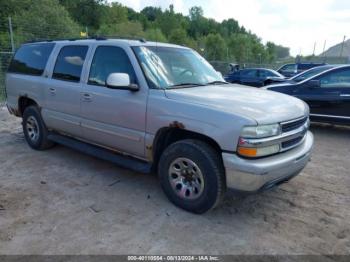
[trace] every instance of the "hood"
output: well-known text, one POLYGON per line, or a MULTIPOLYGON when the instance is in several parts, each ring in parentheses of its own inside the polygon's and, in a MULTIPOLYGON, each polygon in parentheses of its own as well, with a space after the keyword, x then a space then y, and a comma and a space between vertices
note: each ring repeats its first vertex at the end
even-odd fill
POLYGON ((298 118, 308 114, 308 108, 304 102, 296 98, 276 92, 238 85, 212 85, 210 86, 204 86, 176 89, 169 89, 165 91, 166 96, 170 99, 183 101, 187 103, 197 104, 210 107, 218 110, 236 115, 243 116, 254 120, 260 124, 268 124, 286 121, 298 118))

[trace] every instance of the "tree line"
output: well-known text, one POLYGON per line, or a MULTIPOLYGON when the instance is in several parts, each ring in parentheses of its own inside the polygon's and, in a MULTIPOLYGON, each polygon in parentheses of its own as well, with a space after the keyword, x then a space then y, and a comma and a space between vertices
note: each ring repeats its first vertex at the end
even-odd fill
POLYGON ((289 48, 268 42, 264 45, 259 37, 239 24, 235 19, 229 19, 218 22, 210 18, 206 18, 201 7, 197 6, 192 7, 187 16, 180 13, 176 13, 172 4, 164 10, 158 7, 146 7, 138 12, 117 2, 109 3, 103 0, 1 0, 0 17, 0 49, 10 48, 8 32, 8 16, 12 18, 16 45, 31 39, 38 39, 79 37, 82 31, 90 36, 98 35, 103 36, 116 36, 139 37, 154 41, 167 42, 188 46, 198 51, 209 60, 232 61, 239 63, 271 63, 289 56, 289 48))

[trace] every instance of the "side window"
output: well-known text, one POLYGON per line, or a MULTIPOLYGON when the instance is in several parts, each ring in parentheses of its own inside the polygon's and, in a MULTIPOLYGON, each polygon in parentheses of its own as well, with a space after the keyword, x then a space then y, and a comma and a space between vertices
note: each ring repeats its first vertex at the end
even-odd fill
POLYGON ((42 75, 47 63, 49 57, 52 51, 55 44, 53 43, 47 43, 43 44, 27 44, 20 47, 13 58, 7 72, 40 76, 42 75))
POLYGON ((259 70, 259 76, 262 77, 271 77, 275 76, 273 73, 267 70, 259 70))
POLYGON ((281 71, 286 72, 290 72, 294 73, 297 69, 297 65, 295 64, 290 64, 283 66, 281 69, 281 71))
POLYGON ((320 82, 320 87, 327 88, 350 88, 350 69, 346 69, 344 70, 340 70, 342 71, 328 73, 328 74, 319 78, 320 82))
POLYGON ((257 75, 257 70, 243 70, 241 73, 242 76, 245 77, 256 77, 257 75))
POLYGON ((131 83, 136 83, 136 78, 134 70, 129 58, 123 49, 119 47, 111 46, 101 46, 96 49, 93 60, 91 66, 88 83, 90 84, 97 85, 105 86, 107 78, 111 73, 125 73, 129 75, 131 83))
POLYGON ((52 77, 56 79, 68 81, 79 82, 80 80, 82 70, 88 48, 88 46, 66 46, 61 49, 59 54, 57 58, 52 77))

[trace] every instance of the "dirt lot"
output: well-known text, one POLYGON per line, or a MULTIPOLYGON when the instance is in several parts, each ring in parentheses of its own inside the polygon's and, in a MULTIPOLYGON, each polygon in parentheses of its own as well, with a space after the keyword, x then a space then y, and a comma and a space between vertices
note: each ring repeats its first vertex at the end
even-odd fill
POLYGON ((318 125, 311 126, 316 138, 315 152, 312 160, 300 176, 276 189, 259 195, 243 196, 227 195, 223 204, 219 208, 204 215, 194 215, 183 211, 173 206, 164 196, 155 176, 144 175, 121 169, 108 162, 102 161, 60 146, 45 152, 32 151, 24 141, 19 119, 9 116, 5 108, 0 110, 0 254, 128 254, 132 253, 149 254, 198 254, 202 253, 223 254, 350 254, 350 129, 318 125))

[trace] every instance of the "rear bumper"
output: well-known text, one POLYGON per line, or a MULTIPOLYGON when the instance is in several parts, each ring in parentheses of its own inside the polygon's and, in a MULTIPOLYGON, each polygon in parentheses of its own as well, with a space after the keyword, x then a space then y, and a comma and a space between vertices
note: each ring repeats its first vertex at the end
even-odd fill
POLYGON ((289 151, 269 157, 254 160, 242 158, 234 154, 223 153, 222 156, 226 173, 226 183, 228 188, 241 191, 255 192, 272 186, 299 174, 309 161, 313 147, 314 138, 311 132, 308 132, 303 143, 297 147, 289 151))

